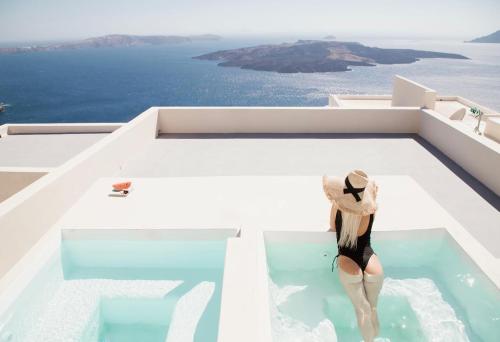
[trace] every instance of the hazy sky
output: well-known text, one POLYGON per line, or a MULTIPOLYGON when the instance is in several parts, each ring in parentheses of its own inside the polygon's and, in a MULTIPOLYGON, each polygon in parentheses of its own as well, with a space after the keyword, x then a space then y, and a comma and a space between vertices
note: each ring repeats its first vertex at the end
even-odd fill
POLYGON ((112 33, 145 34, 187 34, 210 33, 225 35, 298 34, 332 34, 337 35, 443 37, 466 39, 490 33, 500 29, 500 0, 306 0, 300 1, 286 0, 87 0, 0 0, 0 41, 24 41, 81 38, 112 33))

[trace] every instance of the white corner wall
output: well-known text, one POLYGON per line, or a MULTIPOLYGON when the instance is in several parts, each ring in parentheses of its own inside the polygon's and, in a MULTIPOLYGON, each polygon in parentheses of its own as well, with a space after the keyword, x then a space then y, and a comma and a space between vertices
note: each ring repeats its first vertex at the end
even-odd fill
POLYGON ((484 137, 475 135, 472 130, 467 131, 459 124, 453 122, 430 110, 423 110, 421 113, 421 126, 418 134, 438 149, 495 193, 500 196, 500 145, 484 137))
POLYGON ((22 134, 49 134, 94 133, 110 133, 118 129, 125 124, 121 123, 87 123, 83 124, 77 123, 74 124, 67 123, 63 124, 7 124, 7 132, 9 135, 22 134))
POLYGON ((394 85, 392 99, 392 107, 416 107, 434 109, 435 101, 437 95, 435 91, 431 89, 405 78, 397 75, 394 80, 394 85))
POLYGON ((341 103, 338 95, 332 94, 334 95, 329 95, 328 100, 329 101, 328 105, 331 107, 341 107, 341 103))
POLYGON ((128 158, 139 151, 156 137, 158 108, 150 108, 126 125, 101 140, 56 169, 3 202, 0 206, 0 271, 1 279, 57 221, 78 199, 97 178, 113 175, 128 158))
POLYGON ((6 136, 8 131, 8 125, 6 124, 2 125, 0 125, 0 140, 1 138, 6 136))
POLYGON ((159 108, 159 133, 166 133, 314 133, 417 133, 419 125, 419 109, 386 108, 374 109, 367 109, 316 107, 173 107, 165 108, 159 108))

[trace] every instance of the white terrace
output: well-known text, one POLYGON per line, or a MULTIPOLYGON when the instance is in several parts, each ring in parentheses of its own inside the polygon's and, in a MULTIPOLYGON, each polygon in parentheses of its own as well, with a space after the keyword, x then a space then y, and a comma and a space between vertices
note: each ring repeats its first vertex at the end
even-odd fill
POLYGON ((0 129, 0 185, 11 187, 0 206, 0 307, 14 297, 59 243, 61 229, 71 228, 94 229, 106 228, 129 229, 153 228, 174 229, 198 228, 203 229, 224 228, 241 229, 241 237, 229 239, 224 276, 219 341, 270 341, 267 279, 262 232, 266 230, 327 231, 330 207, 322 192, 321 179, 322 174, 343 174, 354 168, 364 169, 377 180, 380 186, 380 207, 374 230, 399 230, 444 227, 499 288, 500 286, 500 199, 500 140, 497 129, 499 114, 461 98, 438 96, 434 91, 398 76, 392 96, 330 96, 330 106, 309 108, 201 108, 153 107, 120 128, 108 125, 3 125, 0 129), (122 179, 133 180, 133 190, 127 198, 108 197, 111 183, 122 179), (473 105, 486 112, 481 136, 473 133, 474 121, 467 111, 473 105), (49 151, 32 146, 35 137, 40 144, 63 137, 66 142, 49 151), (51 167, 34 179, 27 171, 14 166, 51 167), (16 184, 8 180, 13 177, 23 180, 16 184), (15 151, 26 151, 22 159, 15 151), (45 157, 51 163, 40 163, 45 157))

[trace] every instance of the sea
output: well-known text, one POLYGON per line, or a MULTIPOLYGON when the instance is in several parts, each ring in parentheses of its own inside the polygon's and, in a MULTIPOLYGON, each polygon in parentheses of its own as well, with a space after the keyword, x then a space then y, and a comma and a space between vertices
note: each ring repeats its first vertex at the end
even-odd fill
POLYGON ((441 95, 460 95, 496 111, 500 111, 500 44, 476 44, 453 40, 406 39, 353 37, 341 40, 357 41, 366 45, 387 48, 407 48, 464 54, 470 60, 436 59, 425 59, 412 64, 390 65, 379 65, 371 67, 354 67, 348 72, 301 74, 283 74, 217 66, 217 62, 196 60, 191 57, 214 51, 270 43, 292 42, 301 37, 253 37, 249 38, 225 38, 219 41, 208 41, 171 45, 73 50, 7 55, 0 55, 0 101, 9 104, 6 111, 0 114, 0 123, 103 122, 127 122, 151 106, 327 106, 329 94, 391 94, 394 75, 402 75, 434 89, 441 95))

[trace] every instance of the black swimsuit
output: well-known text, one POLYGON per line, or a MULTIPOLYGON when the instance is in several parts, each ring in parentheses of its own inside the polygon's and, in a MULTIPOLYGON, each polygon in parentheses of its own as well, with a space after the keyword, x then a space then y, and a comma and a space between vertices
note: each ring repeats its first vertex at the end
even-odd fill
MULTIPOLYGON (((338 254, 334 260, 340 255, 348 257, 351 259, 364 271, 368 263, 371 256, 375 253, 371 247, 370 238, 372 226, 374 219, 374 215, 371 213, 369 222, 368 227, 365 233, 357 238, 357 244, 355 248, 345 247, 338 246, 338 254)), ((342 216, 340 210, 337 210, 335 221, 337 244, 340 239, 341 232, 342 226, 342 216)))

